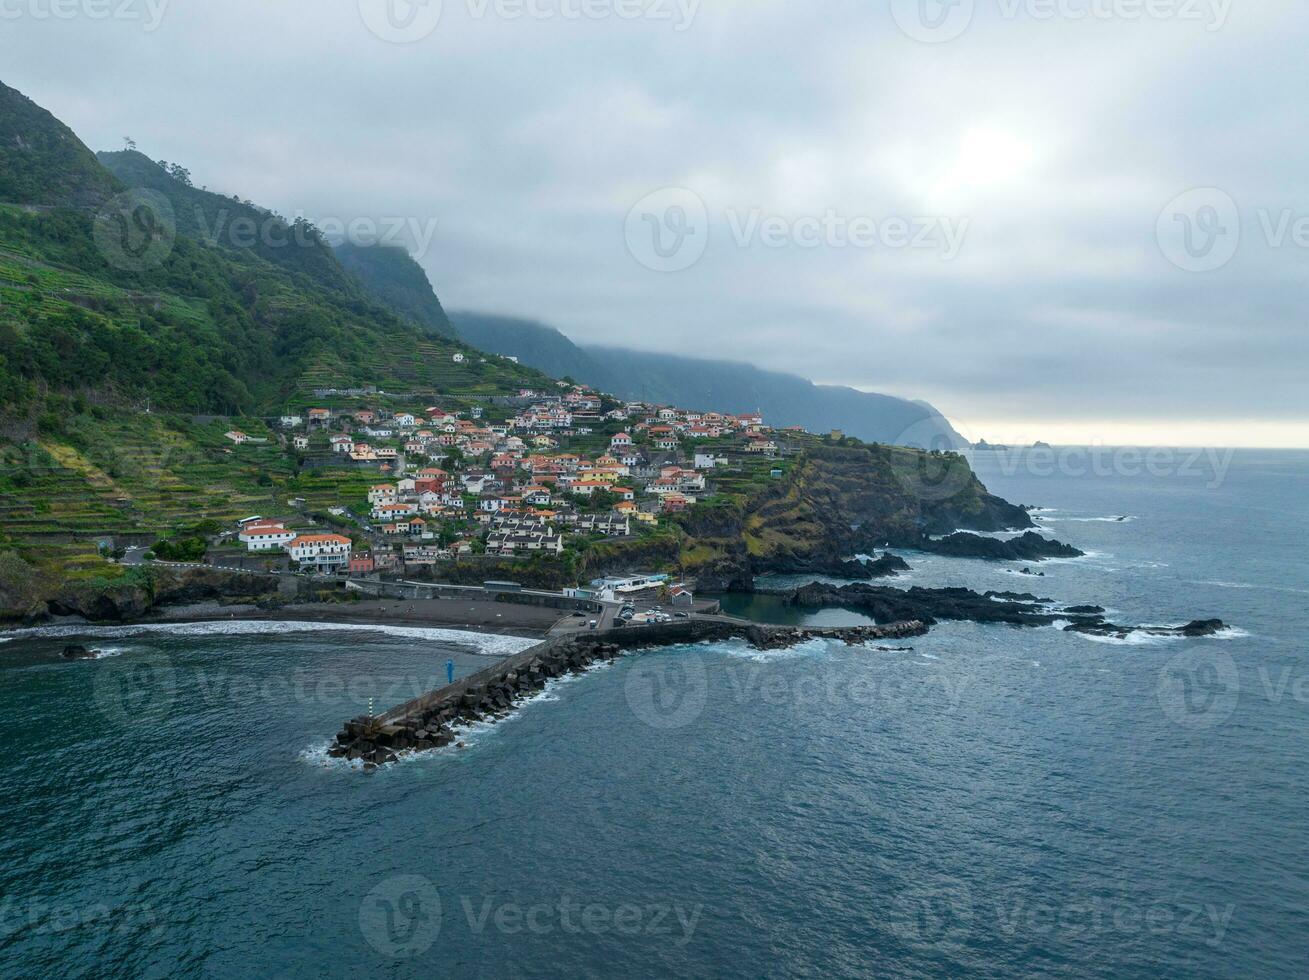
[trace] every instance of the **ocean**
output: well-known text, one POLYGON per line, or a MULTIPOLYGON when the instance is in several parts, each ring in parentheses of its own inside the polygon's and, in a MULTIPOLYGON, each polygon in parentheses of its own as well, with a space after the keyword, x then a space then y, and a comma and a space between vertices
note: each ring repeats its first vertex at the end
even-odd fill
MULTIPOLYGON (((47 630, 0 636, 0 801, 0 976, 717 977, 1277 977, 1309 974, 1309 655, 1309 453, 1258 451, 1203 455, 1096 449, 973 454, 975 469, 994 493, 1034 506, 1044 530, 1089 554, 1026 567, 903 553, 915 570, 885 584, 1028 591, 1066 603, 1102 604, 1116 623, 1169 625, 1218 616, 1231 626, 1217 638, 1104 640, 1043 629, 949 623, 885 651, 811 641, 789 651, 759 653, 735 642, 642 652, 554 684, 505 722, 467 731, 463 749, 430 754, 367 774, 325 755, 342 720, 439 684, 449 658, 463 674, 529 641, 425 629, 306 627, 251 623, 80 631, 104 654, 94 661, 62 661, 65 634, 47 630)), ((730 607, 770 621, 860 622, 856 611, 801 614, 761 598, 730 597, 730 607)))

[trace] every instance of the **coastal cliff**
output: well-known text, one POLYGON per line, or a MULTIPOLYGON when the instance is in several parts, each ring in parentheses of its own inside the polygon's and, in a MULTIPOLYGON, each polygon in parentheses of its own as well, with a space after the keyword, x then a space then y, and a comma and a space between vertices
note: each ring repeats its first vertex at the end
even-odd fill
POLYGON ((880 445, 848 443, 809 446, 790 474, 749 496, 698 507, 677 516, 677 525, 687 537, 679 559, 682 574, 695 579, 701 590, 716 591, 749 587, 758 574, 820 571, 842 558, 884 547, 920 548, 930 535, 965 529, 979 531, 1019 530, 1034 527, 1026 511, 988 492, 962 457, 880 445))

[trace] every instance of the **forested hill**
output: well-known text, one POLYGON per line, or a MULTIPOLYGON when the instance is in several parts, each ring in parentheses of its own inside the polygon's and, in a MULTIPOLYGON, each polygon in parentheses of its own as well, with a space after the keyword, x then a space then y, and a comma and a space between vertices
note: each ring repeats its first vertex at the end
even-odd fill
POLYGON ((770 422, 779 426, 800 425, 815 432, 837 429, 865 441, 954 450, 967 444, 943 416, 924 403, 844 387, 819 385, 797 376, 763 370, 747 364, 605 347, 580 347, 555 328, 534 321, 459 311, 451 316, 456 329, 467 342, 486 350, 515 357, 556 377, 570 377, 623 397, 728 412, 761 411, 770 422))
POLYGON ((337 246, 334 251, 342 266, 355 277, 373 299, 442 336, 454 338, 455 332, 425 272, 404 247, 383 245, 363 246, 347 242, 337 246))
POLYGON ((21 93, 0 83, 0 203, 45 206, 59 205, 82 206, 97 204, 121 189, 117 181, 97 163, 94 156, 75 135, 49 113, 21 93))
POLYGON ((127 188, 151 190, 167 199, 178 234, 218 247, 247 250, 291 273, 307 276, 314 284, 362 299, 360 287, 337 262, 328 243, 305 220, 290 222, 275 213, 235 196, 228 197, 192 186, 188 172, 177 163, 166 168, 137 151, 99 152, 96 158, 127 188))
POLYGON ((165 411, 232 415, 272 413, 312 401, 315 389, 375 386, 388 391, 464 397, 503 394, 549 382, 542 374, 442 337, 369 297, 312 227, 287 223, 267 209, 190 187, 184 171, 167 171, 137 152, 107 154, 105 158, 126 180, 117 179, 61 122, 11 89, 0 87, 0 141, 4 165, 0 196, 0 424, 9 439, 31 437, 45 418, 57 426, 77 396, 108 407, 150 404, 165 411))

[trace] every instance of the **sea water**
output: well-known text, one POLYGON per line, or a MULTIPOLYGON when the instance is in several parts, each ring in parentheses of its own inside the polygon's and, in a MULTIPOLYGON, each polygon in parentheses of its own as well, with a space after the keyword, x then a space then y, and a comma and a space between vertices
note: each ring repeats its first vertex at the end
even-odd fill
MULTIPOLYGON (((890 651, 814 642, 763 654, 737 642, 644 652, 551 686, 505 722, 464 732, 465 748, 423 755, 369 774, 325 755, 342 720, 441 684, 449 658, 466 674, 528 641, 439 630, 287 627, 268 623, 12 633, 0 645, 0 975, 9 976, 868 976, 1303 976, 1309 968, 1309 774, 1309 555, 1309 454, 1248 451, 1198 472, 1117 465, 1095 470, 981 453, 972 462, 995 493, 1034 506, 1045 531, 1088 552, 1086 559, 994 564, 904 552, 914 571, 887 584, 962 585, 1107 606, 1116 623, 1165 625, 1218 616, 1233 626, 1218 638, 1106 641, 1045 629, 947 623, 890 651), (62 661, 67 635, 103 652, 95 661, 62 661)), ((824 609, 814 621, 862 621, 858 614, 824 609)), ((796 615, 752 602, 759 619, 796 615)))

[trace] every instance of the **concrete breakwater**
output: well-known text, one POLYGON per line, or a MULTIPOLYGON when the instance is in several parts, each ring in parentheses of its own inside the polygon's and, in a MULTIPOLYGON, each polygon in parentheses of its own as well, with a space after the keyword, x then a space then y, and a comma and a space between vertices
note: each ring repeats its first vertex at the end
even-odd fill
POLYGON ((781 649, 812 638, 839 640, 851 645, 923 635, 929 628, 919 620, 876 626, 821 628, 765 626, 715 616, 671 623, 594 632, 581 632, 553 637, 481 671, 374 716, 360 716, 345 723, 328 752, 330 757, 364 761, 366 767, 393 762, 398 752, 435 750, 458 743, 457 726, 502 717, 517 701, 539 692, 550 679, 581 672, 597 662, 616 659, 625 650, 741 638, 760 649, 781 649))

